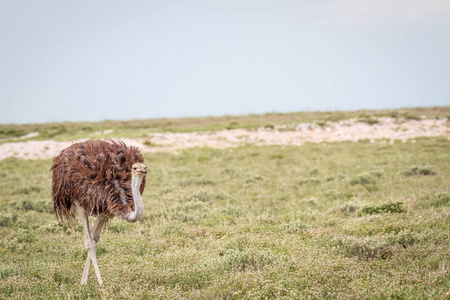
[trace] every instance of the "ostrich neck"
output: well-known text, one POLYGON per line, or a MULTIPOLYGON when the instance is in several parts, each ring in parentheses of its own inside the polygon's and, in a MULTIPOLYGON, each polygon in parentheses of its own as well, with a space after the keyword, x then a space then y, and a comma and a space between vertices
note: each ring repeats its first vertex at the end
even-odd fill
POLYGON ((138 176, 132 175, 131 188, 132 186, 132 193, 134 201, 134 211, 133 211, 128 214, 124 216, 124 219, 129 222, 135 222, 139 220, 142 216, 143 212, 143 205, 142 198, 140 192, 140 188, 143 177, 144 176, 138 176))

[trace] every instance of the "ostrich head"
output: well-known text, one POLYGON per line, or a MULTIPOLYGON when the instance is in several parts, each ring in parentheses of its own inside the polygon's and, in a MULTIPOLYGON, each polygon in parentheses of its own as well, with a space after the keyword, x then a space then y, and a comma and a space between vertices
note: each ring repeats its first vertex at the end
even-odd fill
POLYGON ((147 172, 146 168, 148 168, 142 163, 136 163, 132 165, 132 175, 135 176, 145 176, 147 172))
POLYGON ((146 175, 147 172, 146 167, 143 163, 134 163, 131 170, 132 174, 132 178, 131 183, 133 197, 134 203, 134 211, 118 216, 129 222, 135 222, 139 220, 142 216, 143 212, 143 203, 142 198, 140 192, 140 188, 142 180, 146 175))

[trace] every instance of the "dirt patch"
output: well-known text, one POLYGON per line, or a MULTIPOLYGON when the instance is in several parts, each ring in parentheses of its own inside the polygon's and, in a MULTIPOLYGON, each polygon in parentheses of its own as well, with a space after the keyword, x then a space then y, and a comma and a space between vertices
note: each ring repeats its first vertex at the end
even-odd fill
MULTIPOLYGON (((206 132, 174 133, 155 133, 149 134, 148 138, 134 139, 125 138, 121 140, 130 145, 135 145, 145 152, 167 151, 171 152, 190 147, 201 147, 222 148, 235 147, 247 144, 264 145, 295 145, 299 146, 306 142, 316 143, 350 141, 358 142, 359 140, 382 141, 382 142, 400 140, 404 142, 420 137, 432 137, 441 136, 450 138, 450 133, 447 119, 410 120, 397 124, 393 118, 381 118, 378 123, 372 125, 354 120, 348 120, 337 122, 328 122, 320 126, 314 123, 303 123, 295 126, 291 125, 277 126, 273 128, 260 128, 256 130, 237 129, 206 132)), ((55 157, 63 149, 78 141, 69 141, 59 142, 51 140, 44 141, 34 141, 7 143, 0 145, 0 160, 10 157, 15 157, 29 159, 39 159, 55 157)))

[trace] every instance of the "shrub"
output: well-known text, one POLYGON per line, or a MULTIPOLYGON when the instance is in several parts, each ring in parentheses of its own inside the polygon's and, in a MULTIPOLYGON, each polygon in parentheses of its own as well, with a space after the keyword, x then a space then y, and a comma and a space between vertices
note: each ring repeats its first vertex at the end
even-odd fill
POLYGON ((5 227, 9 225, 11 223, 15 223, 17 220, 18 214, 16 213, 12 213, 14 214, 0 214, 0 227, 5 227))
POLYGON ((50 201, 46 201, 32 202, 28 200, 24 200, 26 201, 22 201, 20 209, 24 211, 28 211, 33 210, 39 212, 52 213, 53 211, 53 206, 51 202, 50 201))
POLYGON ((227 125, 229 126, 226 126, 226 129, 234 129, 239 128, 239 123, 237 122, 233 122, 235 121, 231 122, 227 125))
POLYGON ((433 169, 433 167, 431 166, 413 166, 409 168, 402 171, 401 173, 406 176, 421 175, 427 176, 428 175, 435 175, 436 173, 433 169))
POLYGON ((410 120, 421 120, 421 117, 419 115, 408 112, 405 112, 404 115, 405 119, 410 120))
POLYGON ((400 232, 396 233, 392 233, 387 236, 387 240, 389 244, 393 245, 398 244, 404 247, 405 248, 414 244, 421 242, 424 238, 424 236, 411 231, 407 229, 405 230, 401 230, 400 232))
POLYGON ((188 200, 191 201, 209 202, 212 197, 213 196, 204 191, 201 190, 194 193, 188 197, 188 200))
POLYGON ((329 182, 335 180, 335 176, 327 176, 325 179, 326 182, 329 182))
POLYGON ((293 221, 295 222, 286 223, 282 225, 283 229, 284 232, 291 233, 298 233, 305 232, 309 227, 308 225, 298 221, 293 221))
POLYGON ((264 252, 244 249, 243 250, 231 249, 219 252, 219 256, 223 256, 223 264, 227 267, 234 269, 238 269, 243 270, 250 268, 260 268, 266 265, 271 264, 274 260, 274 256, 264 252))
POLYGON ((393 201, 390 202, 375 206, 366 206, 361 209, 362 214, 371 214, 392 213, 403 213, 407 211, 405 207, 403 202, 392 202, 393 201))
POLYGON ((322 128, 326 126, 327 125, 327 121, 321 120, 319 121, 317 121, 316 124, 320 127, 322 128))
POLYGON ((235 175, 236 171, 233 169, 228 168, 224 169, 221 173, 223 175, 228 175, 232 176, 235 175))
POLYGON ((2 279, 10 276, 14 276, 19 275, 19 269, 17 265, 8 265, 0 267, 0 278, 2 278, 2 279))
POLYGON ((358 175, 350 181, 351 186, 352 185, 361 184, 361 185, 372 184, 376 183, 379 178, 382 177, 383 173, 380 171, 374 171, 370 172, 365 172, 358 175))
POLYGON ((364 117, 366 118, 362 118, 358 119, 358 122, 361 122, 366 123, 370 125, 372 125, 376 124, 380 122, 377 118, 371 117, 364 117))
POLYGON ((146 146, 151 147, 158 146, 150 140, 149 139, 145 139, 147 140, 144 140, 143 144, 146 146))
POLYGON ((399 112, 395 110, 394 110, 390 112, 389 115, 390 117, 396 119, 394 118, 398 118, 399 114, 399 112))
POLYGON ((348 214, 356 212, 356 211, 358 208, 357 206, 351 205, 345 205, 337 210, 339 210, 339 211, 343 213, 348 214))
POLYGON ((21 251, 28 245, 35 240, 35 232, 29 229, 27 229, 19 228, 19 229, 0 241, 0 248, 3 247, 7 248, 11 251, 17 251, 15 250, 21 251))
POLYGON ((246 175, 245 179, 245 183, 254 183, 259 181, 263 181, 264 179, 264 177, 260 175, 257 175, 249 174, 247 175, 246 175))
POLYGON ((53 276, 54 281, 58 284, 68 284, 72 282, 73 280, 71 276, 66 275, 59 272, 55 272, 53 276))
POLYGON ((309 176, 314 176, 319 174, 319 169, 317 168, 315 168, 309 171, 309 176))
POLYGON ((303 179, 299 181, 299 185, 308 184, 320 184, 320 179, 316 178, 306 178, 308 179, 303 179))
POLYGON ((92 127, 88 126, 85 126, 81 128, 82 131, 89 132, 94 132, 94 129, 92 127))
POLYGON ((28 132, 22 129, 20 129, 12 128, 3 133, 4 134, 8 137, 18 137, 26 135, 28 132))
POLYGON ((353 237, 349 237, 334 239, 333 244, 335 251, 339 253, 348 257, 352 257, 354 256, 361 260, 382 259, 387 259, 391 257, 394 253, 394 249, 388 242, 378 239, 368 238, 360 239, 353 237))

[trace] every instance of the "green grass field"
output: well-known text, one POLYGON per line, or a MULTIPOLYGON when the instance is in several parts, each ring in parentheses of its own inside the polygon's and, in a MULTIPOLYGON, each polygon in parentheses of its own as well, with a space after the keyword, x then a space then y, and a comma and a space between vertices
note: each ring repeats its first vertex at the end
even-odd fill
POLYGON ((50 160, 33 160, 7 159, 0 162, 0 299, 84 299, 88 298, 119 299, 244 299, 266 298, 309 299, 450 299, 450 141, 445 138, 425 138, 412 143, 352 142, 317 144, 306 143, 302 146, 249 146, 220 150, 205 148, 188 149, 177 154, 163 153, 144 154, 149 171, 146 189, 143 195, 145 211, 142 219, 137 223, 130 224, 115 218, 102 233, 97 250, 104 286, 99 286, 92 269, 90 284, 86 286, 79 285, 86 257, 81 223, 71 227, 57 223, 52 210, 50 160))

